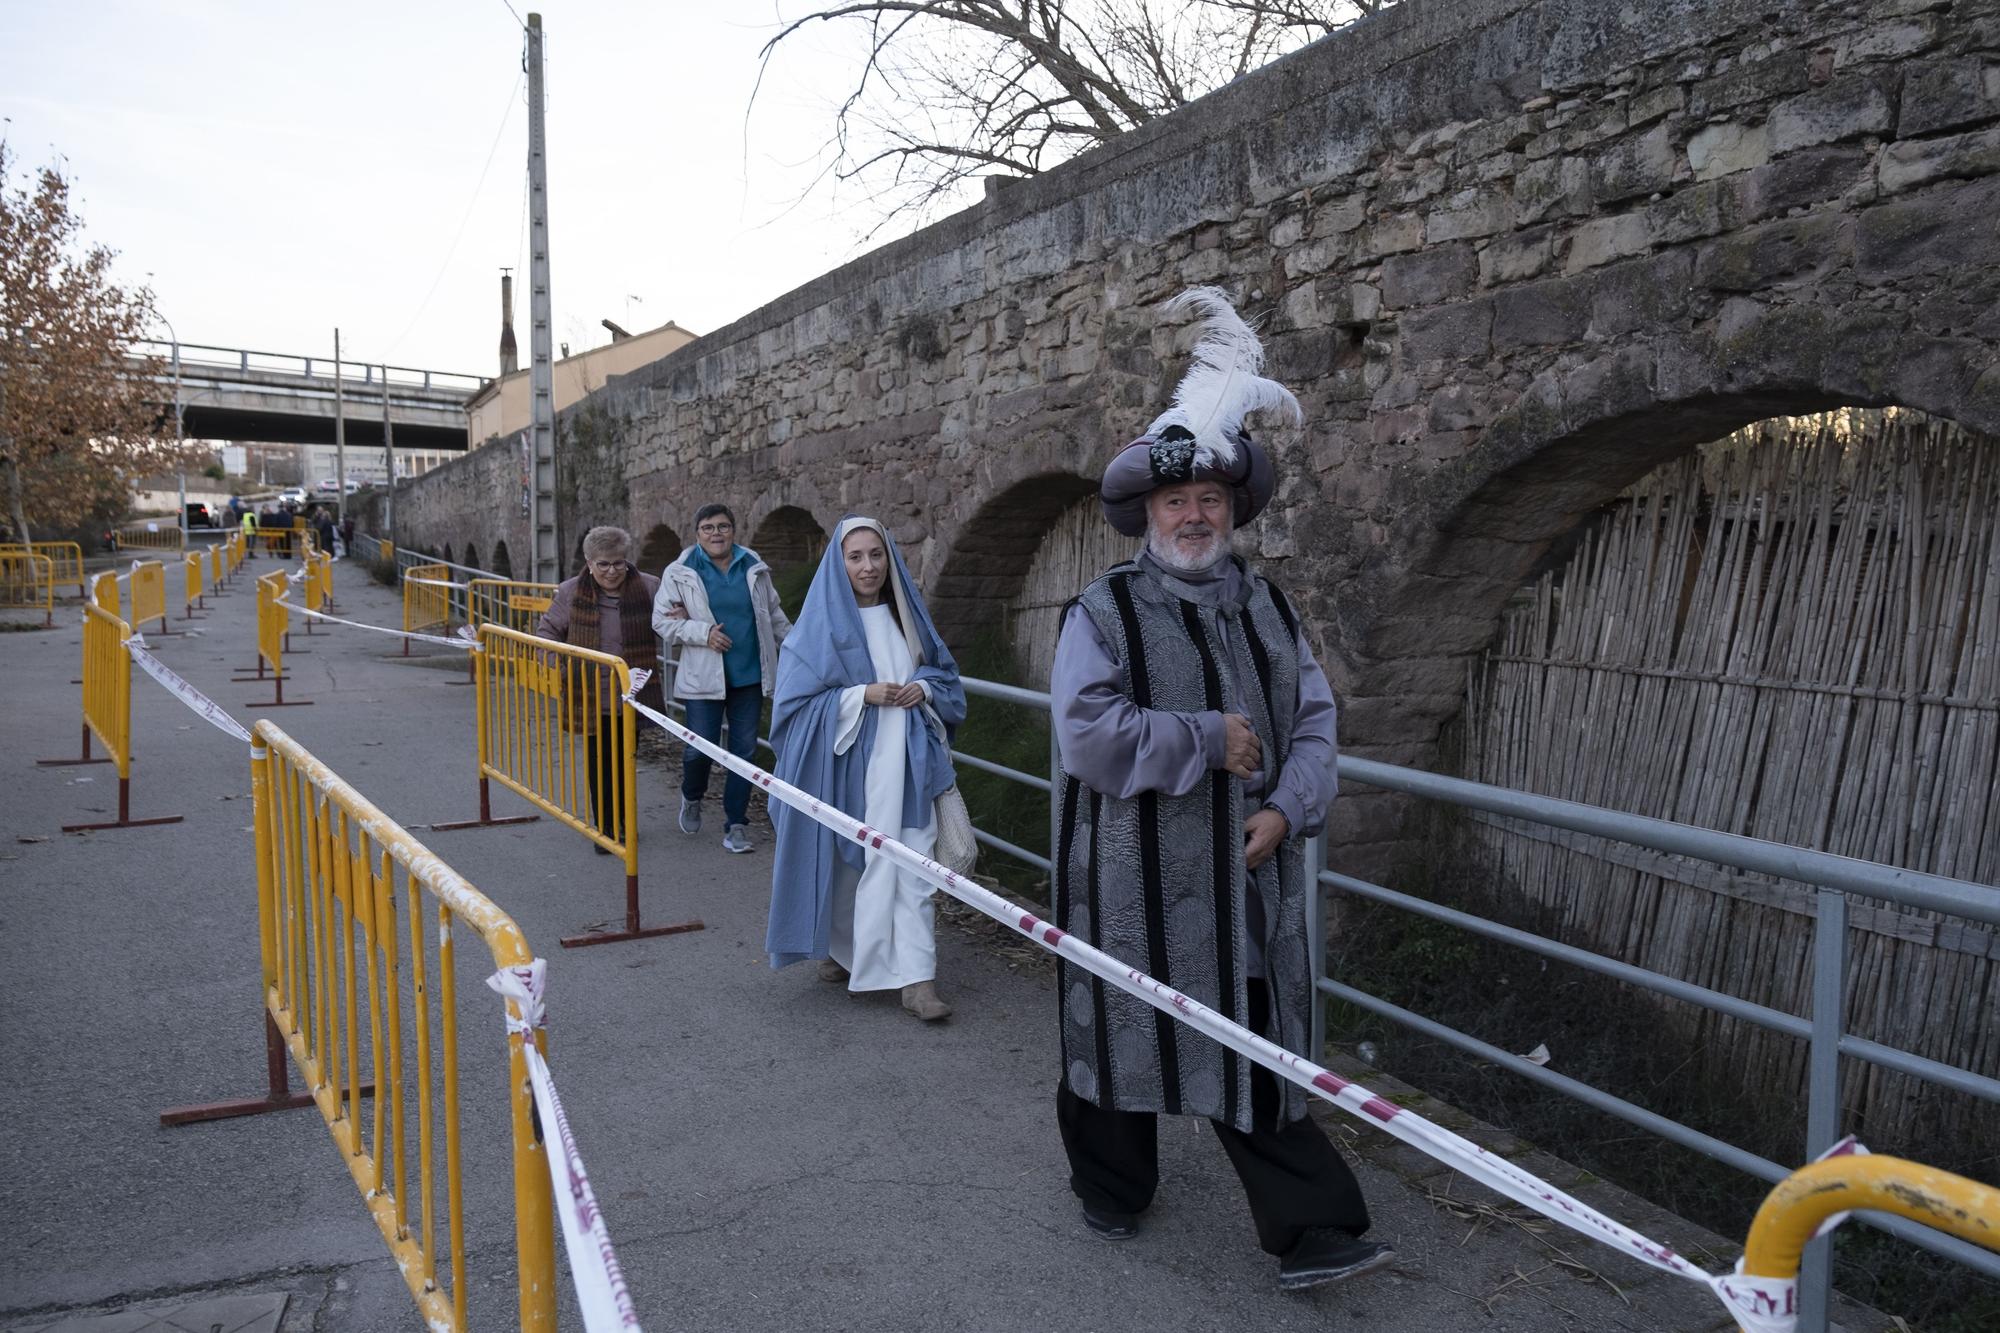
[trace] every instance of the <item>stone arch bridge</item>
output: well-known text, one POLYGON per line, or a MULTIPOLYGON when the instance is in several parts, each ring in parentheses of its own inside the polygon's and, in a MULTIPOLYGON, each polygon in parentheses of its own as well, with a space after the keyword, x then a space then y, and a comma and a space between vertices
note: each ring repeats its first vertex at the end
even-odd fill
MULTIPOLYGON (((796 553, 850 510, 877 513, 900 536, 948 633, 967 634, 1016 596, 1046 533, 1092 490, 1103 461, 1150 420, 1182 366, 1186 331, 1161 323, 1157 305, 1189 284, 1220 283, 1262 324, 1275 375, 1298 390, 1309 424, 1275 440, 1283 479, 1271 511, 1239 540, 1306 608, 1344 704, 1343 741, 1356 753, 1424 765, 1462 700, 1467 660, 1490 642, 1503 603, 1591 513, 1659 462, 1756 418, 1847 405, 1908 405, 1993 434, 2000 418, 2000 0, 1408 0, 1144 129, 854 262, 608 387, 564 416, 567 545, 591 521, 687 535, 698 503, 726 498, 753 539, 773 531, 796 553)), ((495 446, 407 487, 399 519, 406 542, 526 548, 518 452, 495 446)), ((1368 796, 1339 803, 1334 834, 1360 860, 1395 830, 1368 796)))

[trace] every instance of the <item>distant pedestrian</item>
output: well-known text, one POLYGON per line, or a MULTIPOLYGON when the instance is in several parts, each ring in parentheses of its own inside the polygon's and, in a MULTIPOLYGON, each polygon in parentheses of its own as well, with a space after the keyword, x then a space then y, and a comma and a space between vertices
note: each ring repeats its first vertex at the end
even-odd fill
POLYGON ((246 559, 255 559, 255 555, 258 538, 258 523, 256 513, 247 505, 242 508, 240 519, 240 528, 244 543, 246 559))
MULTIPOLYGON (((777 596, 770 568, 753 551, 735 543, 735 516, 725 504, 702 505, 695 517, 697 540, 662 571, 652 624, 666 645, 679 647, 673 694, 685 704, 688 728, 709 741, 720 744, 727 724, 729 753, 748 759, 754 752, 764 699, 773 692, 779 648, 792 627, 777 596)), ((694 747, 684 749, 679 826, 686 835, 698 834, 712 762, 694 747)), ((753 850, 747 832, 749 781, 732 772, 724 776, 724 849, 735 854, 753 850)))
MULTIPOLYGON (((878 520, 851 516, 839 525, 814 577, 797 625, 780 654, 773 717, 775 775, 928 855, 937 836, 936 802, 955 782, 949 746, 951 734, 966 716, 966 696, 956 668, 894 543, 878 520)), ((801 812, 773 803, 777 835, 767 947, 773 967, 817 958, 821 980, 846 984, 850 991, 898 990, 904 1010, 927 1022, 952 1013, 937 991, 932 885, 891 859, 833 832, 801 812)))
POLYGON ((319 510, 315 526, 315 534, 320 550, 331 557, 336 555, 336 525, 330 510, 323 507, 319 510))
MULTIPOLYGON (((658 582, 632 565, 633 540, 626 530, 602 525, 589 530, 583 539, 584 570, 558 587, 535 629, 538 636, 620 657, 632 667, 655 673, 639 697, 659 708, 657 643, 649 623, 658 582)), ((562 703, 569 725, 586 736, 586 776, 593 821, 604 836, 620 843, 632 834, 624 825, 619 776, 623 771, 622 708, 608 667, 578 673, 573 669, 564 675, 565 694, 562 703)))

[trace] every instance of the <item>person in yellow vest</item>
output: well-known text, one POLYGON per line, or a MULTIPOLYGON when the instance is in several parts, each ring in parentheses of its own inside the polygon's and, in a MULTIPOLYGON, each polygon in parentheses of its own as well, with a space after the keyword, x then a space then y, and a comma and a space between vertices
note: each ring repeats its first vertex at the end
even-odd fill
POLYGON ((241 513, 240 528, 244 541, 246 559, 254 559, 257 540, 257 520, 255 512, 246 506, 241 513))

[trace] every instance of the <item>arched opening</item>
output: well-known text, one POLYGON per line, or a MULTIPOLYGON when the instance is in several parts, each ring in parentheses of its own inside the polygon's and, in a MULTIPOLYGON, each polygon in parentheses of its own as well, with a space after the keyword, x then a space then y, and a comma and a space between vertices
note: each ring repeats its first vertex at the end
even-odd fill
POLYGON ((469 542, 464 550, 463 562, 467 567, 475 569, 482 568, 479 563, 477 548, 475 544, 469 542))
POLYGON ((1013 651, 1014 680, 1030 688, 1047 689, 1062 608, 1104 570, 1135 555, 1140 542, 1117 532, 1105 519, 1097 495, 1089 493, 1060 512, 1035 551, 1019 589, 1006 606, 1002 623, 1005 636, 1013 651))
POLYGON ((774 510, 761 521, 748 544, 772 568, 774 583, 788 615, 797 615, 828 540, 828 534, 808 511, 795 505, 785 505, 774 510))
POLYGON ((491 559, 493 572, 505 579, 513 578, 510 555, 505 541, 497 541, 494 547, 491 559))
POLYGON ((1019 481, 988 501, 959 529, 928 599, 938 628, 969 674, 1017 678, 1021 675, 1010 638, 1007 611, 1020 598, 1039 551, 1066 512, 1095 494, 1096 482, 1070 473, 1047 473, 1019 481))
POLYGON ((809 512, 797 506, 785 505, 774 510, 760 522, 748 544, 775 570, 816 563, 823 553, 828 539, 827 533, 809 512))
POLYGON ((440 558, 444 563, 449 564, 455 563, 453 552, 453 547, 447 542, 441 549, 440 558))
POLYGON ((671 527, 663 522, 653 526, 646 534, 643 540, 638 561, 639 568, 645 572, 657 575, 685 549, 685 544, 671 527))
MULTIPOLYGON (((1343 712, 1385 737, 1442 715, 1445 767, 1479 781, 1991 884, 2000 878, 2000 775, 1993 762, 2000 642, 2000 440, 1903 407, 1770 413, 1767 400, 1737 399, 1682 417, 1670 404, 1584 442, 1575 436, 1489 479, 1456 513, 1369 644, 1384 654, 1359 673, 1374 693, 1343 712), (1435 696, 1400 715, 1385 704, 1402 680, 1404 696, 1435 696)), ((1606 979, 1452 932, 1444 939, 1395 911, 1360 906, 1342 922, 1331 967, 1361 988, 1492 1041, 1532 1034, 1581 1078, 1770 1157, 1795 1151, 1808 1054, 1802 1041, 1606 979), (1381 962, 1416 947, 1451 961, 1416 980, 1381 962)), ((1811 1011, 1816 891, 1799 883, 1467 812, 1414 825, 1379 797, 1342 793, 1334 837, 1423 836, 1423 896, 1787 1014, 1811 1011)), ((1855 1036, 1989 1076, 2000 1068, 1986 1017, 2000 1004, 2000 972, 1989 931, 1883 903, 1853 908, 1846 940, 1847 1023, 1855 1036)), ((1882 1151, 1922 1154, 1941 1168, 1966 1171, 2000 1136, 1993 1107, 1857 1061, 1843 1078, 1841 1122, 1882 1151)), ((1341 1036, 1379 1041, 1383 1067, 1474 1111, 1551 1125, 1551 1148, 1593 1170, 1607 1165, 1589 1144, 1604 1128, 1551 1094, 1481 1091, 1455 1054, 1367 1021, 1341 1036)), ((1686 1163, 1646 1147, 1621 1165, 1640 1192, 1686 1163)), ((1358 859, 1337 844, 1329 857, 1345 871, 1358 859)))

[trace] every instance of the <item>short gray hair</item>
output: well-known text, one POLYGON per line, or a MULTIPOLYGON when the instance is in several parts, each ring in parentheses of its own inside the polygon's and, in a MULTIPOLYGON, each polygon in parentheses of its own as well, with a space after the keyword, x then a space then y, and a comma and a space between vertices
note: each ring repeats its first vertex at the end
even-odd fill
POLYGON ((586 562, 599 559, 615 559, 630 560, 634 541, 632 535, 624 529, 616 526, 598 526, 590 529, 583 538, 582 551, 586 562))

